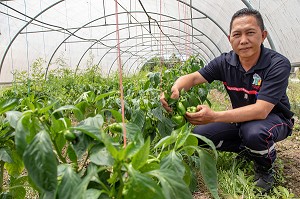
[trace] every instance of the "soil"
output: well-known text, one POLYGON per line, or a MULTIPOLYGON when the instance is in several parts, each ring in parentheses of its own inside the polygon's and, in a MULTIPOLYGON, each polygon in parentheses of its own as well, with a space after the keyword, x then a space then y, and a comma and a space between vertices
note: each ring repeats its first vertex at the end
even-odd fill
POLYGON ((296 131, 298 132, 294 132, 292 136, 278 143, 277 144, 278 159, 281 160, 284 166, 283 171, 285 179, 285 181, 284 186, 289 189, 290 193, 294 193, 295 194, 295 198, 300 198, 300 131, 296 131))

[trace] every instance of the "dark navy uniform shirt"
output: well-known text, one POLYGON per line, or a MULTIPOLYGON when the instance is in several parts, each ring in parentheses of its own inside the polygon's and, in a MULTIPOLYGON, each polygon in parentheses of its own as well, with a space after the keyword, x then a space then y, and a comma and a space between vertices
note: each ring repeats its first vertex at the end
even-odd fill
POLYGON ((282 55, 261 45, 261 53, 258 61, 256 65, 246 72, 240 62, 237 54, 233 51, 221 54, 220 56, 214 59, 204 67, 199 70, 200 74, 210 83, 215 80, 222 81, 230 97, 233 109, 255 103, 257 99, 263 100, 271 103, 275 105, 272 111, 276 113, 287 111, 290 109, 290 104, 286 92, 288 84, 288 80, 290 73, 291 65, 288 59, 282 55))

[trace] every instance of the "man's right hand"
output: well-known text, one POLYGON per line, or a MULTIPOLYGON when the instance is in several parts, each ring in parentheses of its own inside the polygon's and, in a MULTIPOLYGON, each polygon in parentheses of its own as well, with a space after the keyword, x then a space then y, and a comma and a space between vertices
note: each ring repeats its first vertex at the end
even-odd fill
MULTIPOLYGON (((172 108, 169 105, 166 98, 165 99, 165 95, 164 92, 162 92, 160 97, 160 101, 162 105, 168 112, 172 112, 172 108)), ((170 97, 170 98, 174 99, 178 99, 179 97, 179 90, 177 89, 178 88, 173 86, 171 89, 171 93, 172 93, 170 97)))
POLYGON ((172 112, 172 110, 170 106, 168 104, 167 100, 165 98, 164 92, 162 92, 160 96, 160 101, 162 105, 165 109, 166 110, 169 112, 172 112))

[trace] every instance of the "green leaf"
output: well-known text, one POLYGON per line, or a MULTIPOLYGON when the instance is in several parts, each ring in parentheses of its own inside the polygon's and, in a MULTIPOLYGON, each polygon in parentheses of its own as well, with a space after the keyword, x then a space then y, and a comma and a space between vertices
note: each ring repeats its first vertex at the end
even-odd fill
POLYGON ((85 198, 88 199, 99 199, 100 196, 104 191, 96 189, 88 189, 85 194, 85 198))
POLYGON ((12 150, 11 153, 11 157, 13 161, 12 163, 5 163, 5 168, 8 172, 10 176, 17 177, 20 175, 24 168, 24 165, 22 160, 16 151, 17 150, 12 150))
POLYGON ((58 102, 56 102, 58 101, 54 102, 51 104, 45 107, 38 110, 39 113, 42 114, 46 113, 55 106, 58 102))
POLYGON ((135 142, 129 142, 126 147, 121 148, 118 155, 118 160, 121 161, 126 161, 126 159, 129 159, 133 157, 138 151, 141 147, 141 143, 135 142))
POLYGON ((156 177, 159 181, 162 187, 162 191, 164 195, 164 198, 169 199, 180 198, 189 199, 193 199, 193 197, 187 185, 180 176, 176 175, 178 174, 173 171, 168 169, 159 169, 161 170, 157 170, 151 171, 147 173, 148 175, 156 177))
POLYGON ((97 101, 96 102, 94 105, 96 107, 94 112, 97 113, 103 109, 106 105, 106 101, 107 102, 105 99, 101 99, 97 101))
POLYGON ((28 177, 26 176, 20 176, 17 178, 11 177, 10 180, 10 188, 9 190, 12 195, 14 199, 24 199, 26 195, 26 188, 25 190, 26 185, 28 182, 28 177))
POLYGON ((155 88, 158 86, 158 85, 160 81, 160 73, 158 72, 153 73, 155 72, 149 72, 147 75, 147 76, 149 79, 154 89, 155 88))
POLYGON ((111 95, 113 95, 117 93, 117 91, 110 91, 112 92, 108 92, 103 94, 98 95, 95 99, 95 101, 98 101, 102 99, 111 95))
POLYGON ((28 172, 28 176, 31 178, 34 183, 41 191, 44 197, 55 198, 57 183, 57 160, 55 155, 53 152, 52 143, 50 138, 47 132, 42 131, 36 135, 32 141, 26 148, 24 152, 23 159, 25 166, 28 172))
POLYGON ((74 128, 73 133, 77 134, 76 135, 76 141, 74 142, 72 142, 72 145, 75 152, 79 160, 81 158, 84 153, 85 153, 89 146, 89 145, 93 143, 94 141, 91 137, 82 132, 75 129, 74 128))
POLYGON ((11 152, 9 148, 5 147, 6 148, 0 148, 0 161, 6 162, 8 163, 12 163, 13 161, 11 156, 11 152))
POLYGON ((161 136, 164 137, 171 134, 171 133, 173 129, 174 124, 173 124, 171 119, 166 117, 164 117, 162 118, 162 122, 160 121, 158 121, 158 129, 161 136))
POLYGON ((190 134, 200 139, 205 142, 209 147, 210 145, 210 147, 214 153, 216 160, 218 156, 216 148, 213 142, 204 136, 197 134, 190 134))
POLYGON ((190 190, 190 191, 195 190, 193 184, 193 176, 194 178, 193 174, 191 170, 191 168, 187 163, 183 161, 182 163, 185 169, 184 175, 183 178, 184 182, 189 186, 190 190))
POLYGON ((71 122, 70 119, 65 117, 57 119, 54 117, 52 117, 51 120, 52 122, 51 129, 56 133, 60 131, 64 130, 71 126, 71 122))
POLYGON ((1 101, 0 104, 0 114, 2 114, 6 112, 7 111, 12 109, 18 105, 18 101, 20 100, 13 98, 9 98, 11 99, 6 99, 1 101))
POLYGON ((73 163, 77 163, 78 158, 77 157, 75 150, 74 150, 72 145, 68 145, 67 152, 69 158, 73 163))
POLYGON ((101 115, 97 115, 94 117, 90 117, 80 122, 77 127, 72 127, 69 129, 80 131, 92 138, 96 140, 100 141, 101 139, 102 126, 104 122, 103 118, 101 115))
POLYGON ((66 140, 63 133, 62 134, 63 130, 62 132, 56 134, 55 138, 54 142, 55 141, 57 148, 58 151, 63 152, 63 148, 65 147, 66 141, 66 140))
POLYGON ((148 172, 154 170, 156 170, 160 168, 160 166, 158 162, 159 161, 153 161, 153 159, 148 159, 148 160, 144 166, 139 169, 139 171, 143 172, 141 173, 148 172))
POLYGON ((7 192, 4 192, 0 193, 0 199, 12 199, 12 197, 13 197, 11 193, 7 192))
POLYGON ((163 115, 162 108, 160 107, 158 107, 154 109, 153 108, 152 112, 155 117, 161 122, 165 122, 163 120, 163 115))
POLYGON ((218 182, 216 165, 216 161, 213 156, 213 155, 207 152, 207 151, 197 147, 195 147, 196 152, 197 151, 199 158, 199 165, 195 165, 199 167, 200 167, 200 171, 206 186, 207 186, 210 192, 214 198, 219 199, 218 192, 218 182))
MULTIPOLYGON (((193 192, 199 191, 199 181, 198 183, 199 179, 198 172, 194 170, 196 169, 190 169, 190 167, 191 166, 187 165, 188 166, 190 170, 190 174, 189 187, 192 193, 193 192)), ((184 179, 186 183, 186 179, 184 177, 184 179)))
POLYGON ((130 141, 134 141, 136 138, 138 138, 136 139, 141 138, 142 132, 141 134, 141 130, 135 123, 127 122, 125 128, 126 126, 126 131, 127 139, 130 141))
POLYGON ((195 72, 199 70, 200 69, 200 65, 199 65, 195 63, 194 62, 191 66, 191 72, 195 72))
POLYGON ((15 129, 17 125, 18 120, 22 117, 22 113, 18 111, 10 111, 6 112, 6 118, 11 126, 15 129))
POLYGON ((201 102, 198 94, 194 92, 190 93, 188 96, 188 104, 189 106, 193 106, 197 107, 197 104, 198 106, 201 102))
POLYGON ((173 149, 169 154, 162 159, 160 165, 161 163, 161 169, 169 169, 173 171, 181 178, 183 178, 185 172, 185 168, 180 157, 178 153, 176 153, 173 149))
POLYGON ((147 199, 163 199, 165 198, 162 192, 162 190, 152 178, 144 174, 140 173, 135 170, 130 166, 129 167, 129 176, 130 176, 128 181, 125 185, 125 189, 126 189, 124 198, 127 199, 142 199, 140 198, 147 199))
POLYGON ((63 173, 63 176, 58 188, 58 198, 61 199, 67 199, 72 198, 72 194, 75 192, 77 192, 76 188, 80 182, 80 177, 76 174, 71 166, 67 165, 63 173))
POLYGON ((111 140, 109 136, 102 132, 101 137, 102 135, 103 140, 103 144, 104 143, 106 148, 110 153, 114 159, 118 159, 119 153, 119 152, 113 145, 111 140))
POLYGON ((71 127, 70 130, 75 130, 80 131, 92 138, 96 140, 101 141, 101 133, 100 129, 97 128, 92 126, 85 125, 81 125, 76 127, 71 127))
POLYGON ((139 127, 140 129, 141 130, 145 122, 145 115, 143 111, 141 110, 135 110, 132 116, 132 120, 131 118, 132 123, 133 123, 139 127))
POLYGON ((87 92, 82 93, 80 97, 79 98, 75 100, 75 104, 79 103, 81 101, 93 102, 95 98, 95 93, 91 91, 87 91, 87 92))
POLYGON ((81 121, 79 125, 78 126, 82 125, 86 125, 94 127, 100 129, 102 128, 104 121, 103 117, 102 116, 102 115, 97 114, 96 116, 87 118, 85 120, 81 121))
POLYGON ((28 113, 23 113, 23 115, 17 123, 15 134, 15 142, 17 151, 22 158, 23 154, 23 153, 28 143, 30 143, 34 137, 41 129, 38 122, 35 118, 32 118, 32 116, 30 112, 26 112, 28 113))
POLYGON ((184 149, 187 154, 187 155, 191 156, 195 151, 195 149, 193 148, 188 147, 191 146, 198 146, 198 139, 194 136, 190 134, 189 135, 186 140, 184 144, 184 149))
POLYGON ((89 107, 89 103, 85 101, 82 101, 80 102, 75 105, 82 113, 83 114, 87 113, 86 112, 86 108, 89 107))
POLYGON ((56 118, 52 116, 51 119, 52 123, 50 129, 51 133, 53 136, 55 140, 55 142, 57 146, 59 151, 63 151, 62 150, 66 143, 66 141, 62 132, 70 126, 71 126, 71 123, 70 119, 65 117, 63 118, 56 119, 56 118))
POLYGON ((188 128, 188 123, 187 123, 181 127, 180 130, 179 134, 178 135, 176 140, 175 147, 176 150, 180 148, 180 147, 184 145, 184 144, 191 132, 191 130, 192 129, 188 128))
POLYGON ((208 93, 209 92, 207 88, 202 88, 201 86, 198 90, 198 92, 200 99, 202 103, 206 100, 208 93))
POLYGON ((133 157, 132 160, 132 164, 133 168, 138 170, 139 168, 143 167, 146 163, 147 162, 150 151, 150 138, 148 138, 144 144, 139 150, 133 157))
POLYGON ((101 145, 96 145, 91 149, 90 156, 90 161, 97 165, 102 166, 113 166, 114 162, 114 160, 111 155, 107 150, 105 146, 101 145))
POLYGON ((87 173, 77 186, 74 187, 74 190, 77 190, 73 192, 71 197, 70 198, 82 199, 86 199, 86 194, 88 186, 90 182, 93 178, 97 178, 97 170, 98 170, 96 165, 90 164, 87 169, 87 173))
POLYGON ((165 147, 171 144, 175 143, 176 139, 176 136, 174 134, 170 134, 172 135, 164 137, 161 139, 160 140, 155 146, 154 149, 159 148, 163 146, 165 147))
POLYGON ((55 113, 67 110, 69 110, 73 111, 77 120, 80 121, 84 119, 84 115, 82 113, 80 109, 73 105, 65 105, 67 106, 63 106, 53 111, 52 114, 56 114, 55 113))
POLYGON ((105 109, 101 111, 107 111, 111 112, 111 113, 113 117, 116 121, 116 122, 120 123, 118 122, 122 122, 122 114, 119 112, 113 109, 105 109))

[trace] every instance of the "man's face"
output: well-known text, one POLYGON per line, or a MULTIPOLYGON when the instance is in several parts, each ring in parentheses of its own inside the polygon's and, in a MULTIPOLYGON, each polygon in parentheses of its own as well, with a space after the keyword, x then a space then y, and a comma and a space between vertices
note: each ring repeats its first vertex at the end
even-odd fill
POLYGON ((267 35, 267 31, 262 31, 257 23, 257 21, 255 17, 251 16, 243 16, 235 19, 234 20, 232 24, 232 29, 229 38, 232 47, 235 52, 235 53, 239 55, 240 59, 250 59, 248 58, 258 59, 258 58, 260 54, 260 47, 267 35))

